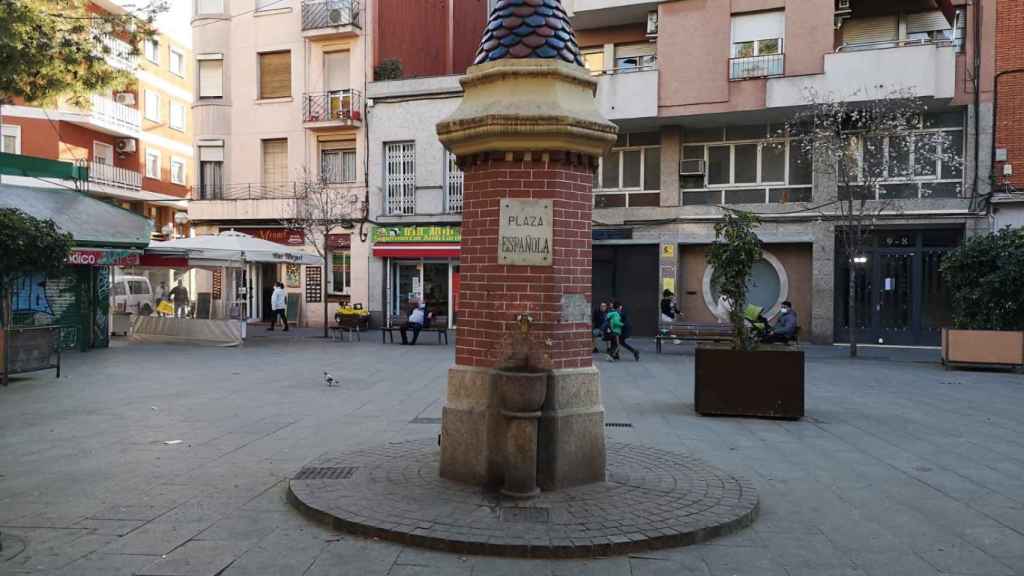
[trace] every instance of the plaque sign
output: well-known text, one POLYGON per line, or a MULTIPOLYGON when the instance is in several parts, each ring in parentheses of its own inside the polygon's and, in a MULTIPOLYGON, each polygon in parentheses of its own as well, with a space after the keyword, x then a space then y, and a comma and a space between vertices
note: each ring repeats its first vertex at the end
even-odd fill
POLYGON ((553 266, 553 205, 551 200, 502 199, 500 207, 498 249, 498 264, 514 266, 553 266))

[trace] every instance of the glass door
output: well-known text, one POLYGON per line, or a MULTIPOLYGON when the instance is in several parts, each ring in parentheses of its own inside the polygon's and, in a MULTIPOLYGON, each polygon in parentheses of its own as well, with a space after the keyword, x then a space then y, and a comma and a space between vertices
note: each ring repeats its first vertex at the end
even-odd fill
POLYGON ((423 291, 429 311, 435 316, 444 316, 446 325, 450 324, 451 320, 449 312, 450 290, 449 263, 445 262, 428 262, 423 265, 423 291))
POLYGON ((915 343, 914 314, 913 266, 915 259, 915 252, 901 251, 894 252, 879 252, 878 257, 877 276, 876 324, 879 328, 877 339, 878 344, 896 344, 911 345, 915 343))
POLYGON ((402 319, 409 314, 409 303, 413 300, 419 300, 423 297, 422 276, 422 264, 418 262, 395 261, 392 268, 393 288, 393 299, 391 303, 392 316, 402 319))

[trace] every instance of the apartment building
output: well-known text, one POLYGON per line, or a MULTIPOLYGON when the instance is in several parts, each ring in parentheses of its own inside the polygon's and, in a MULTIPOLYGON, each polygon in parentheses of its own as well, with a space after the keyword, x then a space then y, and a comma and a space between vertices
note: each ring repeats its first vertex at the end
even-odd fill
POLYGON ((374 64, 380 73, 382 63, 396 63, 401 70, 400 78, 375 78, 368 86, 370 216, 376 223, 372 238, 368 294, 371 313, 379 322, 407 313, 409 300, 425 301, 439 322, 456 323, 462 212, 462 172, 437 138, 435 125, 457 108, 463 93, 458 79, 472 63, 493 1, 475 0, 443 0, 431 3, 402 0, 374 0, 376 19, 374 23, 374 64))
MULTIPOLYGON (((193 35, 197 96, 194 108, 197 182, 188 214, 198 234, 212 234, 233 229, 286 245, 307 246, 324 238, 312 239, 286 225, 304 195, 305 185, 314 182, 362 203, 366 199, 366 154, 364 92, 370 43, 367 31, 373 5, 360 0, 194 0, 193 35)), ((289 294, 289 318, 303 325, 322 325, 323 307, 343 303, 366 304, 368 241, 356 230, 338 229, 327 238, 329 271, 325 279, 319 266, 255 264, 222 279, 218 273, 201 273, 199 291, 211 293, 214 310, 224 313, 234 311, 254 321, 270 319, 270 296, 274 282, 283 281, 289 294)))
MULTIPOLYGON (((65 103, 50 109, 25 103, 2 106, 2 152, 73 162, 88 168, 88 182, 82 190, 145 216, 153 222, 156 237, 161 239, 185 232, 187 225, 183 218, 192 187, 193 156, 191 116, 192 96, 192 58, 189 44, 160 32, 141 49, 142 56, 134 55, 131 46, 111 35, 103 38, 109 64, 132 73, 134 81, 120 91, 93 95, 83 108, 65 103)), ((125 9, 111 0, 93 0, 90 10, 124 14, 125 9)), ((7 176, 4 181, 11 183, 16 179, 7 176)))
POLYGON ((1017 227, 1024 226, 1024 6, 1012 0, 997 0, 996 13, 996 56, 994 86, 995 146, 992 158, 995 187, 993 191, 992 206, 994 224, 998 228, 1009 226, 1017 227))
MULTIPOLYGON (((631 306, 636 333, 650 336, 657 328, 657 305, 663 289, 674 291, 685 319, 713 322, 722 313, 704 256, 725 206, 761 214, 760 236, 765 243, 765 258, 753 271, 751 301, 773 312, 783 300, 791 300, 801 319, 803 337, 821 343, 842 342, 847 335, 848 265, 837 254, 837 219, 820 205, 838 197, 833 169, 806 159, 795 137, 783 129, 796 112, 808 107, 807 89, 850 101, 865 100, 894 89, 910 89, 927 103, 928 112, 920 121, 920 132, 947 131, 949 152, 963 161, 931 166, 926 161, 908 171, 890 170, 876 192, 878 199, 897 199, 878 219, 869 250, 857 258, 855 326, 860 343, 936 345, 940 327, 949 322, 949 306, 938 269, 943 253, 960 243, 965 235, 990 226, 981 201, 989 191, 991 166, 995 3, 934 0, 730 0, 717 2, 612 0, 568 0, 586 65, 599 80, 598 97, 605 115, 620 126, 620 138, 595 175, 594 298, 619 298, 631 306)), ((912 165, 913 142, 892 141, 879 148, 897 165, 912 165)), ((865 162, 883 162, 865 148, 865 162)))

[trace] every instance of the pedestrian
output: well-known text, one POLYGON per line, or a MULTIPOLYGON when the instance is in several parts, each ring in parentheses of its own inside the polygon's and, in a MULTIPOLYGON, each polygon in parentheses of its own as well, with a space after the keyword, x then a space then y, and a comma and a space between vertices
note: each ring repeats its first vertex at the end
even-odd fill
POLYGON ((592 317, 592 327, 593 353, 599 353, 598 345, 603 338, 605 331, 605 322, 609 304, 605 301, 601 301, 598 307, 594 309, 592 317))
POLYGON ((171 290, 170 295, 173 301, 175 310, 175 316, 181 318, 187 317, 188 308, 190 301, 188 289, 183 286, 182 280, 178 279, 175 287, 171 290))
POLYGON ((273 331, 276 326, 279 316, 283 325, 283 331, 289 331, 289 325, 286 313, 286 294, 284 286, 282 282, 276 282, 271 297, 271 307, 272 315, 271 324, 268 330, 273 331))
POLYGON ((415 299, 410 302, 412 308, 406 320, 400 327, 400 332, 402 345, 415 345, 417 341, 418 337, 424 326, 427 318, 425 302, 417 302, 415 299), (407 338, 407 333, 410 329, 413 333, 411 343, 407 338))
POLYGON ((676 318, 680 311, 679 311, 677 303, 674 297, 674 293, 670 289, 665 289, 662 294, 662 298, 660 302, 661 320, 664 323, 670 323, 676 320, 676 318))
POLYGON ((622 319, 618 310, 614 305, 608 311, 606 317, 606 334, 609 341, 609 347, 608 354, 612 360, 616 361, 620 359, 619 354, 619 344, 623 327, 622 319))
POLYGON ((170 302, 170 294, 167 285, 166 281, 160 281, 159 294, 157 301, 157 315, 160 317, 164 317, 167 315, 160 311, 160 304, 164 302, 170 302))
POLYGON ((631 346, 627 341, 631 334, 631 321, 622 303, 617 301, 612 305, 617 312, 622 323, 622 327, 617 344, 633 353, 635 361, 639 362, 639 351, 631 346))
POLYGON ((764 340, 766 342, 788 343, 796 339, 798 328, 798 317, 796 313, 793 309, 791 301, 784 301, 781 305, 778 317, 764 340))

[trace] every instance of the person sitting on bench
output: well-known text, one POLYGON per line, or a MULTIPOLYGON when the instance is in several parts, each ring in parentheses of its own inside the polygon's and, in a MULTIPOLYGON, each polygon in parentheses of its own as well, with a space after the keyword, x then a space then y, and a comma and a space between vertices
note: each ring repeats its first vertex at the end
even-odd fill
POLYGON ((402 323, 400 330, 402 345, 415 345, 419 335, 426 323, 427 317, 426 306, 424 302, 418 302, 412 299, 412 309, 406 322, 402 323), (407 331, 411 329, 414 334, 410 343, 407 338, 407 331))
POLYGON ((762 341, 772 343, 787 343, 796 339, 796 335, 798 328, 798 316, 792 308, 792 303, 788 301, 784 301, 781 305, 779 315, 774 325, 762 341))

